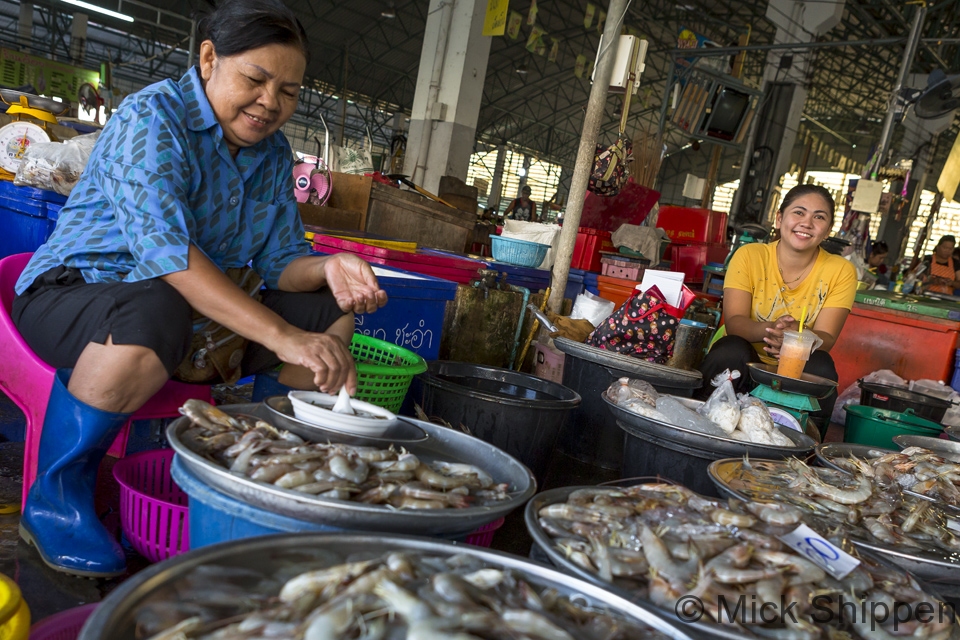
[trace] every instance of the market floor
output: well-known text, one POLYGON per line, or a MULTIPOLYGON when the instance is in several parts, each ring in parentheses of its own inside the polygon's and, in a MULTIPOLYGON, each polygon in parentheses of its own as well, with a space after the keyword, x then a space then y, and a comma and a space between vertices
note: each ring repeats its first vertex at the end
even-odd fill
MULTIPOLYGON (((95 580, 73 577, 54 571, 43 564, 36 551, 20 540, 18 532, 19 516, 19 512, 9 515, 0 515, 0 572, 17 581, 35 622, 59 612, 85 604, 99 602, 124 580, 148 565, 147 561, 126 545, 129 573, 113 580, 95 580)), ((24 423, 22 415, 9 399, 0 394, 0 504, 19 504, 22 464, 24 423)), ((618 473, 584 464, 559 453, 552 460, 542 490, 561 486, 590 485, 617 479, 618 473)), ((509 515, 494 537, 493 548, 529 558, 532 541, 526 530, 522 508, 509 515)), ((119 520, 116 506, 119 502, 117 485, 112 479, 112 466, 115 460, 108 457, 101 467, 98 485, 98 508, 108 528, 119 532, 119 520)), ((162 442, 161 425, 153 422, 135 424, 128 450, 136 451, 157 448, 162 442)), ((838 441, 842 439, 842 428, 832 424, 826 440, 838 441)))

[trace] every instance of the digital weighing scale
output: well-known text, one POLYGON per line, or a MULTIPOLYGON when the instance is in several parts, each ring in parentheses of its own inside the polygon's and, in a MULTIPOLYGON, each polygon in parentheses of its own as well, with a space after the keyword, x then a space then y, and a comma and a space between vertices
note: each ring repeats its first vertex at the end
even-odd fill
POLYGON ((818 400, 825 398, 836 389, 838 383, 825 378, 805 373, 799 379, 791 378, 777 374, 775 365, 769 365, 761 363, 748 363, 751 380, 758 385, 749 394, 761 400, 770 407, 775 421, 782 424, 778 419, 777 410, 781 411, 796 420, 796 425, 790 424, 785 425, 804 431, 810 413, 821 410, 818 400))
POLYGON ((54 141, 54 137, 47 131, 47 124, 58 124, 56 116, 65 113, 70 107, 69 103, 63 103, 42 97, 6 89, 0 89, 0 99, 8 106, 7 115, 14 116, 17 120, 0 128, 0 173, 15 174, 25 151, 31 144, 54 141), (38 125, 34 120, 39 121, 38 125))

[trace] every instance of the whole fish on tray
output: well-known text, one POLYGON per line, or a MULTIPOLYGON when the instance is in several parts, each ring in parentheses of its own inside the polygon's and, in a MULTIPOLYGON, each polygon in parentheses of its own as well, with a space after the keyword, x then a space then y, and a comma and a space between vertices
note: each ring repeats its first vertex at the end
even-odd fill
POLYGON ((537 512, 539 525, 565 559, 619 589, 625 589, 679 616, 698 613, 717 627, 766 638, 813 640, 821 638, 887 638, 905 633, 913 638, 948 638, 955 629, 953 610, 944 604, 945 614, 929 619, 916 613, 920 604, 937 602, 908 574, 854 550, 848 551, 860 563, 838 579, 779 539, 799 527, 803 511, 791 505, 708 499, 681 486, 666 484, 643 484, 625 488, 599 487, 573 489, 564 501, 544 505, 537 512), (904 620, 895 623, 888 613, 884 620, 880 608, 903 602, 904 620), (840 612, 844 601, 867 605, 845 618, 840 612), (695 603, 693 611, 680 608, 695 603))
POLYGON ((265 420, 244 416, 233 416, 202 401, 189 399, 180 411, 193 422, 192 427, 181 433, 180 439, 190 450, 235 473, 282 488, 327 498, 385 505, 401 509, 431 509, 462 508, 500 502, 509 498, 507 484, 495 484, 489 473, 473 465, 441 461, 425 462, 403 449, 306 442, 294 433, 278 430, 265 420))

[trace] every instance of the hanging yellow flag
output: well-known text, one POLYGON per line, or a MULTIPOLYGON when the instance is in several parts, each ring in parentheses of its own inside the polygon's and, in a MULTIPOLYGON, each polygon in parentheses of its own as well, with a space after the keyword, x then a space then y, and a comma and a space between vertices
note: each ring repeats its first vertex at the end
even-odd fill
POLYGON ((551 38, 552 43, 550 51, 547 58, 549 62, 556 62, 558 56, 559 48, 559 42, 556 38, 551 38))
POLYGON ((586 9, 584 19, 584 27, 588 29, 591 27, 596 11, 596 7, 593 3, 588 3, 586 9))
POLYGON ((586 57, 582 54, 578 54, 576 59, 574 72, 577 78, 582 78, 584 71, 586 63, 586 57))
POLYGON ((500 36, 504 35, 507 19, 509 0, 488 0, 482 36, 500 36))
POLYGON ((606 11, 600 10, 599 13, 597 23, 597 32, 602 33, 604 28, 604 24, 606 19, 607 14, 606 11))
POLYGON ((533 26, 527 40, 526 49, 532 53, 536 53, 540 45, 542 37, 547 34, 541 26, 533 26))
POLYGON ((535 24, 538 11, 537 4, 537 0, 531 0, 531 4, 528 13, 526 24, 529 26, 531 26, 535 24))
POLYGON ((509 37, 516 40, 518 38, 523 18, 521 14, 515 11, 510 11, 510 12, 506 28, 506 32, 509 37))

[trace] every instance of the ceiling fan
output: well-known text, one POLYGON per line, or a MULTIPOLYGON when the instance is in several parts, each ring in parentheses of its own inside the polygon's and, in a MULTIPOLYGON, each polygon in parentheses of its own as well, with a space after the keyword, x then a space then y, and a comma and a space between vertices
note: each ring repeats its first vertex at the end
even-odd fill
POLYGON ((929 74, 927 87, 919 92, 911 101, 914 107, 914 112, 918 118, 925 119, 937 118, 945 115, 960 107, 960 74, 948 76, 939 68, 929 74))

